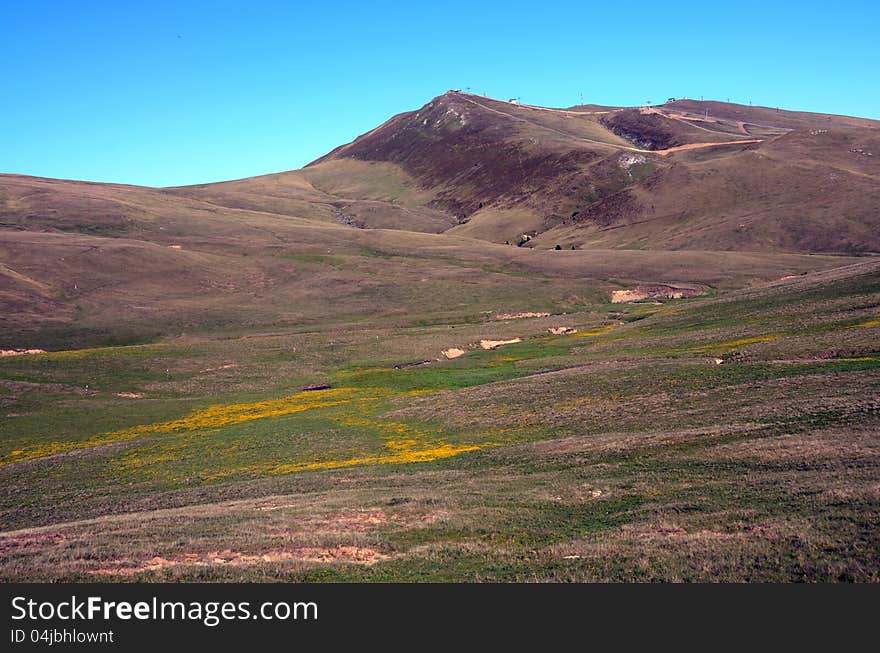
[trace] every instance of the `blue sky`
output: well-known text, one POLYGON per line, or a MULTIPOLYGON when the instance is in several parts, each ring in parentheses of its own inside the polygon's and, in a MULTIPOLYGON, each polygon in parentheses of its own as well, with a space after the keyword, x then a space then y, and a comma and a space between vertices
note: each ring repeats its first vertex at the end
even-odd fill
POLYGON ((603 2, 350 2, 106 2, 29 2, 5 3, 0 28, 0 172, 164 186, 238 178, 300 167, 399 112, 417 108, 453 86, 546 106, 571 106, 583 92, 585 102, 630 105, 681 95, 880 118, 880 56, 876 47, 880 10, 874 1, 728 2, 655 1, 603 2))

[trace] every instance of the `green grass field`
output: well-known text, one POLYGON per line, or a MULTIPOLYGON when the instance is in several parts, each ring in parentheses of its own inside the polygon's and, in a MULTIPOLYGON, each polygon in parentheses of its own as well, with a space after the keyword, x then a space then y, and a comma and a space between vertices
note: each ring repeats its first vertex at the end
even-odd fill
MULTIPOLYGON (((566 315, 495 321, 487 314, 455 323, 340 325, 319 330, 170 337, 140 345, 73 350, 0 359, 0 404, 2 408, 0 569, 5 580, 581 581, 586 580, 879 580, 878 401, 880 394, 880 265, 870 262, 741 290, 654 305, 592 305, 566 315), (522 340, 486 351, 475 345, 482 338, 522 340), (443 359, 440 350, 454 345, 468 351, 454 360, 443 359), (562 324, 578 330, 571 335, 553 336, 546 329, 562 324), (329 389, 302 390, 319 382, 329 389)), ((306 265, 326 265, 326 258, 300 259, 306 265)))

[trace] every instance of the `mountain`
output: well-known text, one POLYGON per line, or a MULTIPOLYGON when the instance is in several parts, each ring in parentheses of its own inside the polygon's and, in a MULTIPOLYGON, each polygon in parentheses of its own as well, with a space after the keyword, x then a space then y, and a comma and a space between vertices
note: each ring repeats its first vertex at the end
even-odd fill
MULTIPOLYGON (((300 170, 235 181, 159 190, 161 206, 201 204, 204 210, 234 209, 364 228, 452 234, 499 243, 523 244, 531 248, 607 248, 667 250, 711 250, 855 254, 880 252, 880 122, 865 119, 711 102, 676 100, 657 107, 626 108, 589 105, 555 109, 505 102, 459 92, 447 92, 416 111, 403 113, 300 170)), ((0 205, 0 217, 19 228, 24 214, 33 226, 49 224, 60 209, 52 201, 52 192, 46 190, 0 205)), ((109 218, 114 232, 131 228, 133 215, 115 221, 125 210, 88 216, 94 230, 109 218)), ((13 199, 22 180, 4 179, 13 199)), ((102 203, 100 191, 87 201, 102 203)))
MULTIPOLYGON (((220 183, 165 189, 0 175, 0 290, 7 345, 125 342, 220 323, 254 325, 315 323, 340 312, 357 321, 380 307, 392 316, 433 295, 423 284, 414 293, 408 257, 433 259, 432 282, 440 286, 487 268, 509 270, 520 267, 555 279, 561 288, 548 304, 563 309, 572 274, 589 281, 595 292, 609 294, 615 283, 678 283, 729 287, 750 279, 765 280, 836 264, 837 259, 797 258, 796 254, 860 254, 880 250, 880 141, 877 121, 684 99, 654 107, 628 108, 594 106, 548 109, 449 91, 416 111, 403 113, 300 170, 220 183), (368 281, 376 256, 397 273, 377 284, 368 281), (731 252, 709 260, 726 261, 723 274, 705 260, 703 252, 731 252), (554 252, 523 257, 522 250, 567 250, 564 256, 554 252), (615 265, 605 265, 614 250, 615 265)), ((521 299, 541 295, 539 287, 518 281, 512 285, 521 299)), ((466 301, 460 315, 468 320, 476 305, 466 301)))
POLYGON ((419 233, 399 229, 359 229, 336 220, 341 212, 382 205, 376 215, 404 223, 410 212, 396 203, 347 199, 319 191, 297 173, 209 186, 210 198, 198 188, 168 190, 15 176, 0 176, 0 319, 3 347, 61 348, 139 342, 170 334, 217 329, 315 328, 329 322, 403 324, 422 321, 475 320, 486 310, 504 311, 537 305, 543 310, 571 310, 607 299, 616 287, 645 282, 686 283, 725 288, 840 265, 844 258, 750 253, 669 252, 596 250, 579 252, 536 251, 485 242, 453 233, 419 233))
POLYGON ((552 109, 514 104, 451 91, 417 111, 402 114, 324 157, 305 170, 352 161, 392 164, 411 177, 415 187, 433 194, 426 205, 452 213, 458 223, 448 231, 497 242, 514 241, 526 232, 536 237, 529 247, 611 247, 653 249, 702 249, 847 253, 880 251, 880 123, 864 119, 786 111, 716 102, 674 101, 661 106, 637 108, 587 107, 552 109))
POLYGON ((161 189, 0 174, 0 581, 321 581, 880 581, 878 522, 880 395, 880 281, 877 123, 862 119, 684 100, 643 108, 588 106, 546 109, 452 92, 393 119, 303 169, 214 184, 161 189))

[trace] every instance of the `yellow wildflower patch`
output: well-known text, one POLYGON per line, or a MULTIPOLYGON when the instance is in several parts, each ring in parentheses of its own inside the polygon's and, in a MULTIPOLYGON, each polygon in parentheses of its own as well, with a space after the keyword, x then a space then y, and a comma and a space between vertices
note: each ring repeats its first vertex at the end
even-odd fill
POLYGON ((588 331, 583 331, 571 335, 578 338, 599 336, 612 330, 618 326, 613 324, 596 328, 588 331))
POLYGON ((388 438, 383 445, 387 452, 345 459, 302 462, 278 465, 268 471, 274 474, 286 474, 301 471, 329 469, 362 465, 427 462, 450 457, 463 453, 501 445, 493 442, 484 442, 477 444, 451 444, 440 439, 439 433, 416 427, 406 423, 365 416, 351 416, 343 415, 336 422, 348 426, 369 428, 388 438))
POLYGON ((864 322, 853 325, 845 327, 850 329, 855 328, 866 328, 871 327, 880 326, 880 315, 864 322))
POLYGON ((14 451, 0 458, 0 466, 11 463, 129 440, 145 435, 218 428, 254 420, 282 416, 314 409, 336 406, 358 399, 366 399, 356 395, 363 390, 348 388, 340 388, 298 393, 284 398, 251 403, 209 406, 180 419, 137 426, 103 434, 82 441, 58 441, 41 444, 14 451))
POLYGON ((117 433, 122 434, 133 433, 133 437, 144 434, 216 428, 264 418, 277 417, 313 409, 334 406, 351 401, 358 391, 350 388, 339 388, 299 393, 283 398, 250 403, 211 406, 181 419, 134 427, 117 433))
POLYGON ((410 443, 389 442, 385 444, 391 451, 387 453, 348 459, 296 463, 278 465, 270 471, 274 474, 286 474, 305 471, 324 470, 363 465, 412 463, 419 462, 429 462, 458 455, 463 453, 501 445, 494 443, 468 444, 455 445, 441 442, 427 448, 419 449, 413 448, 410 443))
POLYGON ((864 356, 860 357, 856 357, 833 359, 827 361, 828 363, 845 362, 871 362, 880 360, 880 357, 874 356, 864 356))
MULTIPOLYGON (((358 457, 279 464, 265 464, 247 469, 254 472, 281 474, 310 470, 331 469, 356 465, 424 462, 450 457, 462 453, 500 445, 494 442, 451 444, 442 439, 439 432, 396 421, 381 419, 372 414, 378 409, 382 398, 431 394, 431 389, 396 392, 380 388, 336 388, 318 391, 304 392, 281 398, 249 403, 209 406, 180 419, 141 425, 98 435, 83 441, 56 441, 15 450, 0 459, 1 465, 125 441, 146 435, 172 433, 191 433, 219 428, 259 419, 273 418, 311 410, 349 405, 356 407, 357 413, 330 416, 340 425, 370 429, 385 439, 383 451, 358 457)), ((137 467, 148 467, 177 460, 189 446, 185 441, 164 444, 161 450, 128 458, 124 466, 130 471, 137 467)), ((242 468, 218 473, 212 479, 228 476, 246 470, 242 468)))

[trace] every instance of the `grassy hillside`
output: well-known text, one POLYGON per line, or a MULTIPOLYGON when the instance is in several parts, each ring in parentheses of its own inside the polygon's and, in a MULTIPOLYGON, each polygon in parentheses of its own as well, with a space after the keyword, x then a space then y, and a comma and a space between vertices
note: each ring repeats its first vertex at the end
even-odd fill
MULTIPOLYGON (((439 322, 473 322, 494 311, 536 311, 568 312, 608 301, 611 291, 639 283, 692 283, 711 288, 725 288, 843 264, 841 257, 789 256, 694 252, 535 251, 450 235, 379 229, 360 229, 325 218, 323 202, 308 199, 301 218, 252 208, 224 208, 205 199, 182 198, 174 191, 9 176, 0 178, 5 198, 2 211, 7 228, 0 231, 0 348, 31 347, 53 350, 117 344, 135 344, 192 332, 228 331, 237 333, 325 328, 330 324, 368 325, 406 325, 439 322)), ((294 184, 287 175, 277 186, 319 198, 321 192, 304 179, 294 184)), ((343 173, 308 170, 317 185, 342 184, 343 173)))
MULTIPOLYGON (((880 251, 878 205, 880 136, 877 121, 715 102, 682 100, 648 108, 590 107, 555 109, 516 104, 450 91, 419 109, 397 116, 303 169, 230 182, 153 191, 146 207, 142 204, 146 189, 115 187, 112 202, 98 185, 81 185, 77 191, 79 207, 93 211, 92 219, 62 227, 107 236, 135 230, 158 213, 183 207, 203 214, 231 209, 294 219, 305 219, 363 229, 383 229, 452 234, 499 243, 509 243, 541 248, 699 249, 705 250, 859 254, 880 251)), ((30 225, 50 224, 69 200, 64 182, 48 180, 34 193, 34 180, 9 178, 3 180, 10 189, 0 207, 0 221, 18 227, 26 215, 30 225)))
POLYGON ((527 247, 593 247, 855 253, 880 251, 878 160, 880 137, 877 121, 712 102, 678 101, 655 107, 550 109, 512 104, 460 93, 447 93, 416 112, 402 114, 323 158, 320 162, 353 160, 393 163, 410 175, 418 187, 436 193, 429 203, 453 213, 461 223, 449 231, 496 242, 516 242, 524 234, 540 236, 527 247))
POLYGON ((669 167, 653 173, 643 181, 595 204, 557 228, 545 232, 535 242, 536 246, 566 245, 660 249, 724 249, 769 251, 858 252, 877 251, 880 162, 861 152, 880 151, 880 130, 853 128, 844 130, 796 130, 754 147, 734 152, 702 150, 681 151, 668 157, 669 167))
POLYGON ((215 184, 161 189, 0 174, 0 518, 0 580, 519 581, 649 580, 880 581, 878 402, 880 387, 880 263, 877 123, 859 119, 689 100, 638 109, 590 106, 553 110, 449 92, 417 111, 402 114, 302 170, 215 184))
POLYGON ((334 580, 878 580, 877 412, 880 264, 863 263, 709 297, 657 305, 604 306, 563 316, 387 328, 333 328, 305 333, 170 338, 152 345, 84 350, 0 359, 4 406, 2 467, 4 482, 0 566, 5 579, 334 580), (470 346, 485 337, 522 340, 490 351, 470 346), (456 360, 439 360, 439 350, 456 345, 469 351, 456 360), (546 329, 563 323, 578 332, 554 337, 546 329), (329 390, 299 390, 322 381, 329 390))

